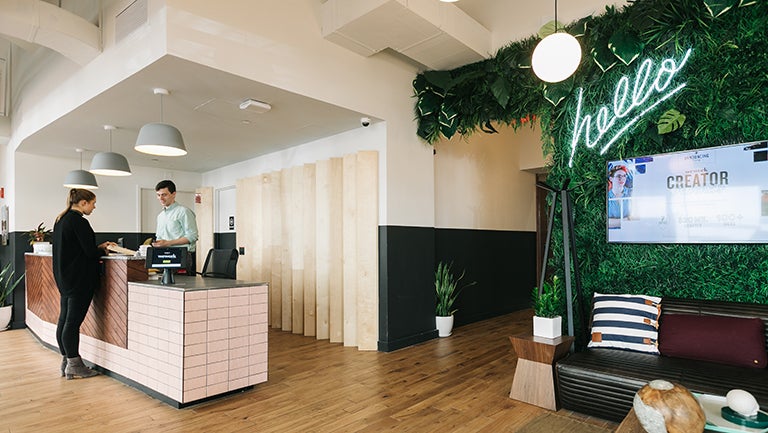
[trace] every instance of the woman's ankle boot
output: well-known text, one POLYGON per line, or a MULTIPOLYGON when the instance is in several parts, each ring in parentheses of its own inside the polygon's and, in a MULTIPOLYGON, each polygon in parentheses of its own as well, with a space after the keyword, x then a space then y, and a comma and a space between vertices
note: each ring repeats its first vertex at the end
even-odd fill
POLYGON ((60 369, 61 371, 61 377, 65 377, 65 371, 67 364, 67 359, 66 355, 63 355, 60 369))
POLYGON ((85 365, 80 356, 76 357, 67 359, 67 365, 65 369, 65 373, 67 380, 75 378, 86 378, 94 376, 98 374, 98 373, 85 365))

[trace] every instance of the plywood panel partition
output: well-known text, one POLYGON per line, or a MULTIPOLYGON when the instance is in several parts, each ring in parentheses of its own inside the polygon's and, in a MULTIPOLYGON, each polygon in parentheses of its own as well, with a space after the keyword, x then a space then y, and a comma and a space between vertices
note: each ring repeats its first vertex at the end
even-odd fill
POLYGON ((360 350, 377 350, 378 328, 378 214, 377 208, 378 198, 378 152, 367 151, 357 153, 356 168, 356 228, 357 252, 357 344, 360 350))
POLYGON ((315 267, 316 315, 316 339, 329 339, 330 335, 329 327, 330 309, 330 243, 330 169, 331 165, 330 160, 316 162, 315 198, 316 202, 315 210, 316 214, 315 223, 316 260, 315 267))
POLYGON ((290 236, 291 226, 290 220, 291 210, 290 206, 292 198, 290 192, 292 184, 289 175, 290 171, 288 169, 280 171, 280 180, 281 184, 280 197, 280 205, 282 222, 281 227, 281 240, 280 245, 282 261, 281 259, 282 302, 281 307, 282 312, 281 329, 285 331, 291 331, 293 323, 292 316, 292 272, 291 249, 291 240, 290 236))
POLYGON ((254 208, 253 204, 254 196, 253 185, 257 178, 244 178, 236 181, 236 189, 237 193, 235 210, 236 214, 236 222, 237 242, 239 246, 245 247, 246 254, 240 257, 237 264, 237 277, 244 280, 255 280, 253 272, 257 264, 251 260, 253 251, 252 250, 251 240, 253 232, 258 228, 253 218, 254 208))
POLYGON ((269 322, 272 327, 279 328, 281 323, 282 303, 282 288, 280 274, 281 270, 280 263, 280 225, 281 219, 279 201, 279 174, 269 173, 261 176, 263 187, 263 196, 260 204, 263 221, 263 226, 258 230, 263 239, 264 248, 262 261, 264 281, 270 281, 269 290, 269 322))
POLYGON ((195 214, 198 227, 198 241, 196 245, 196 270, 198 273, 201 269, 208 251, 213 245, 214 229, 213 216, 214 212, 213 199, 213 187, 202 187, 195 190, 194 206, 193 210, 195 214))
POLYGON ((304 209, 302 201, 303 190, 302 185, 303 179, 303 166, 289 168, 290 195, 291 199, 290 212, 286 219, 290 222, 289 236, 290 240, 291 259, 292 325, 292 332, 298 334, 304 334, 304 254, 303 213, 304 209))
POLYGON ((316 291, 317 339, 328 339, 332 342, 339 343, 343 341, 342 252, 342 223, 341 219, 342 175, 342 162, 340 158, 335 158, 328 160, 318 161, 316 165, 316 291))
POLYGON ((342 343, 346 346, 357 346, 362 350, 376 350, 378 335, 378 156, 377 152, 360 153, 290 168, 238 181, 238 239, 245 230, 251 234, 246 238, 251 250, 251 260, 245 260, 243 273, 270 283, 270 325, 284 330, 342 343))
POLYGON ((267 205, 271 210, 271 227, 266 229, 269 231, 270 237, 272 262, 271 269, 270 291, 272 295, 270 302, 273 314, 270 320, 273 327, 280 328, 282 324, 283 286, 283 255, 282 232, 283 221, 281 201, 281 191, 282 177, 280 172, 273 172, 269 174, 269 199, 267 205))
POLYGON ((329 282, 329 337, 331 342, 336 343, 343 342, 343 233, 343 221, 342 217, 343 209, 342 203, 343 191, 343 163, 342 158, 331 158, 330 163, 329 196, 329 254, 328 258, 329 262, 328 278, 329 282))
POLYGON ((357 217, 356 172, 357 154, 343 156, 343 178, 342 211, 343 230, 342 234, 343 244, 343 340, 344 346, 357 346, 357 340, 357 217))
POLYGON ((316 336, 316 271, 316 164, 306 164, 303 168, 302 177, 302 199, 303 217, 302 221, 303 229, 302 233, 303 237, 303 289, 304 301, 303 305, 304 321, 304 336, 316 336))

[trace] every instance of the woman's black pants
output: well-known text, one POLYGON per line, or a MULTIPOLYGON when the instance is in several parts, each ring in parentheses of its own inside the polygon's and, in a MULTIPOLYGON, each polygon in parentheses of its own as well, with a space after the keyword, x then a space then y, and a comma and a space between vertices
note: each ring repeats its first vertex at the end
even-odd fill
POLYGON ((68 358, 79 357, 79 343, 80 327, 84 320, 92 300, 93 294, 85 295, 61 296, 60 305, 60 313, 57 325, 56 335, 60 353, 68 358))

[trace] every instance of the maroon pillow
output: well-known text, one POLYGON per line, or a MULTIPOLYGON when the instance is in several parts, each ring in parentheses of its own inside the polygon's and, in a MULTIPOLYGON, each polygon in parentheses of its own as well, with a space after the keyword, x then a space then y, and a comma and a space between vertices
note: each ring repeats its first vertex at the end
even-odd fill
POLYGON ((682 314, 666 314, 662 316, 659 328, 659 349, 661 354, 666 356, 693 359, 747 367, 765 368, 768 363, 768 354, 766 354, 765 325, 760 318, 744 318, 720 316, 705 316, 682 314))

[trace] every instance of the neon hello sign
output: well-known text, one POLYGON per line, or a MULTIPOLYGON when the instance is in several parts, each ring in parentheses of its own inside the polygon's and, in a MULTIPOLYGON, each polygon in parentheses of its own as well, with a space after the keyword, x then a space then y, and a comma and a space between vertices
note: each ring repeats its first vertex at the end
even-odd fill
POLYGON ((635 124, 645 115, 661 103, 677 93, 685 87, 687 83, 683 83, 669 90, 670 85, 677 74, 685 65, 693 49, 688 49, 680 61, 669 58, 662 60, 653 78, 654 63, 651 59, 647 59, 642 62, 636 73, 633 86, 630 91, 630 79, 626 75, 621 77, 614 90, 613 102, 611 106, 607 104, 600 107, 595 115, 582 115, 583 88, 579 89, 576 114, 571 143, 571 153, 568 167, 572 167, 573 159, 583 134, 584 144, 587 148, 593 148, 602 142, 604 138, 607 140, 600 150, 602 156, 627 130, 635 124), (591 139, 594 131, 595 138, 591 139))

